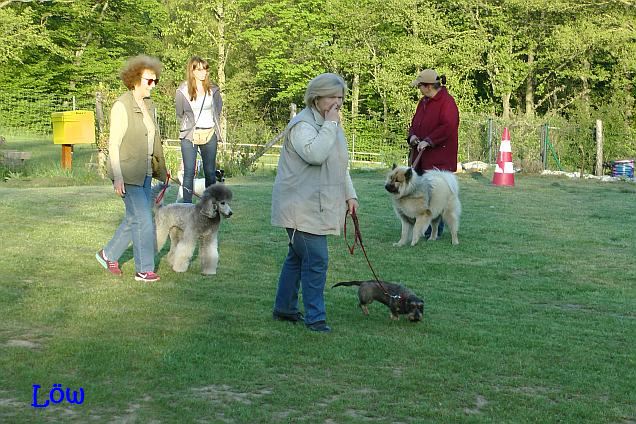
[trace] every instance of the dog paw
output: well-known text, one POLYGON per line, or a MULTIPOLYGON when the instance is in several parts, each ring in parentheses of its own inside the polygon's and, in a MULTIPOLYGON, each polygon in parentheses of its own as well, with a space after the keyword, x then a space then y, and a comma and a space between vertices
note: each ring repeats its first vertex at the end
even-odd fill
POLYGON ((187 271, 187 267, 185 268, 183 268, 173 267, 173 271, 179 273, 183 273, 187 271))
POLYGON ((405 245, 405 242, 400 241, 398 242, 393 243, 393 246, 396 247, 401 247, 405 245))
POLYGON ((201 275, 206 276, 211 276, 216 275, 216 271, 203 271, 202 270, 201 275))

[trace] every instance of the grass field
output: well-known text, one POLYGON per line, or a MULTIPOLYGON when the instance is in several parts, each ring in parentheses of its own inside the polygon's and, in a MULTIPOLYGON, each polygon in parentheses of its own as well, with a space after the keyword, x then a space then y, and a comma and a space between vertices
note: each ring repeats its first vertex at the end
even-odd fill
MULTIPOLYGON (((226 182, 234 190, 233 217, 221 224, 219 274, 209 279, 200 275, 197 261, 186 274, 174 274, 163 260, 159 264, 160 283, 135 283, 130 251, 123 257, 124 278, 112 278, 95 262, 94 253, 111 237, 123 214, 123 206, 106 183, 78 186, 46 187, 42 180, 35 184, 0 183, 0 423, 44 422, 381 423, 555 423, 636 423, 636 185, 629 183, 607 183, 517 175, 515 188, 491 187, 489 175, 459 175, 463 210, 458 246, 451 246, 448 233, 438 242, 421 242, 417 247, 394 248, 400 229, 383 186, 383 172, 362 172, 352 175, 362 204, 359 214, 367 253, 382 279, 404 283, 426 300, 424 322, 391 321, 384 305, 372 304, 367 318, 358 310, 355 288, 326 289, 328 322, 334 330, 331 334, 314 334, 299 325, 272 321, 271 311, 279 269, 287 249, 285 232, 269 225, 272 176, 232 178, 226 182), (86 393, 81 406, 66 401, 43 408, 33 408, 34 385, 40 385, 36 405, 47 401, 54 384, 86 393)), ((373 278, 360 251, 350 256, 342 237, 330 237, 329 285, 342 280, 373 278)))

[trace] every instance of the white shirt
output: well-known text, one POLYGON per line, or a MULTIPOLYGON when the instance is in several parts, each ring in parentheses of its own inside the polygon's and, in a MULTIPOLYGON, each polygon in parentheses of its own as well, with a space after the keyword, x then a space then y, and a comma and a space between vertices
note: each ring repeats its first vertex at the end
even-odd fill
POLYGON ((214 124, 213 113, 214 113, 213 100, 213 96, 209 93, 206 95, 198 95, 195 100, 190 100, 187 91, 187 84, 184 93, 185 97, 189 100, 190 104, 193 111, 197 129, 198 128, 213 128, 214 124), (205 97, 205 103, 203 101, 205 97))

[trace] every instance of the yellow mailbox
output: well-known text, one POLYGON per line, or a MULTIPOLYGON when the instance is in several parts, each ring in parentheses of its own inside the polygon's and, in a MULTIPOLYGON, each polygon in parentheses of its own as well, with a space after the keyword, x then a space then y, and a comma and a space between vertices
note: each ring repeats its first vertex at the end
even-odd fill
POLYGON ((63 168, 71 168, 72 160, 73 144, 90 144, 95 142, 95 119, 93 111, 83 110, 73 110, 75 111, 57 112, 52 112, 51 118, 53 129, 53 140, 54 144, 62 144, 62 158, 61 163, 63 168))
POLYGON ((56 112, 51 113, 51 118, 53 129, 53 140, 54 144, 89 144, 95 142, 95 119, 93 111, 85 110, 74 110, 76 111, 56 112))

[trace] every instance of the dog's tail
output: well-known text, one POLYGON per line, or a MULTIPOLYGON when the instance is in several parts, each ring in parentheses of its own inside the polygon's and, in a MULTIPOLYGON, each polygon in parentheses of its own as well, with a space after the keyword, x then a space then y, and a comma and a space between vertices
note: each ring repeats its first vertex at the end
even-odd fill
POLYGON ((333 285, 332 288, 334 288, 340 286, 359 286, 364 283, 366 282, 364 281, 347 281, 343 282, 340 282, 333 285))

